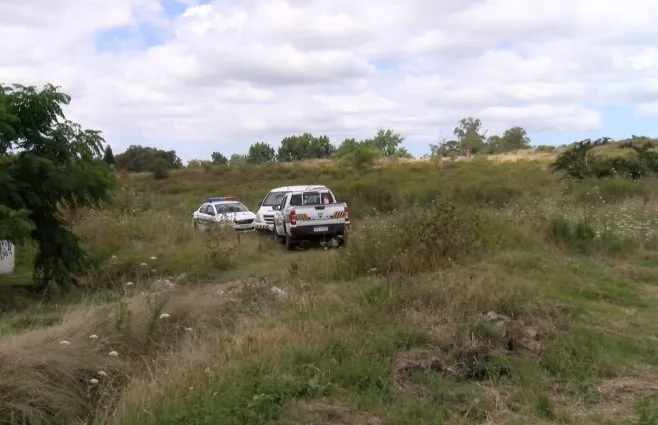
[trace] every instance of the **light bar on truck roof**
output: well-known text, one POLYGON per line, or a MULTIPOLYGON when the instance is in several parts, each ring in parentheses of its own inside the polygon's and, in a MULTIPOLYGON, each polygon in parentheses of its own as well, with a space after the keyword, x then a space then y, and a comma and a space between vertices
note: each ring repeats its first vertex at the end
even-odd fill
POLYGON ((207 201, 209 203, 219 202, 226 201, 235 201, 237 197, 233 196, 224 196, 222 197, 209 197, 207 201))

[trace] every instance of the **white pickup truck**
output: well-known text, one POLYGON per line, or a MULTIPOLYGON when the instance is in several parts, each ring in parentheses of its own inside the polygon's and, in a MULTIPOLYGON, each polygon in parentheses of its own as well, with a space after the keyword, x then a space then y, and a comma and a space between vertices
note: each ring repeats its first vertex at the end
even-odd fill
POLYGON ((274 219, 275 207, 279 207, 285 195, 294 191, 304 191, 313 190, 323 192, 329 192, 329 195, 333 200, 334 196, 332 191, 325 186, 321 185, 295 185, 293 186, 284 186, 272 189, 258 204, 258 209, 256 212, 256 218, 254 224, 255 230, 268 233, 274 231, 274 219))
POLYGON ((275 239, 284 244, 290 250, 294 249, 300 242, 307 241, 337 239, 340 246, 345 244, 350 224, 349 209, 346 203, 338 203, 328 188, 324 187, 322 189, 306 188, 293 190, 285 194, 279 205, 274 206, 274 227, 273 232, 275 239))

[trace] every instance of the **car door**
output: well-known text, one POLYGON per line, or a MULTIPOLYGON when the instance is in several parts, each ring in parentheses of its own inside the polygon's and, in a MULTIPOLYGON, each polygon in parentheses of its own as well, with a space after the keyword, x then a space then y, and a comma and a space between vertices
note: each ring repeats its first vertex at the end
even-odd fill
POLYGON ((285 218, 283 212, 287 203, 288 195, 286 194, 283 198, 280 204, 276 207, 276 211, 274 213, 274 224, 276 228, 279 235, 285 235, 285 229, 284 224, 285 218))
POLYGON ((206 208, 207 204, 202 204, 198 209, 193 215, 193 220, 194 218, 195 225, 202 229, 205 228, 206 224, 206 208))
POLYGON ((214 206, 212 204, 208 204, 206 207, 205 218, 206 216, 206 222, 207 226, 208 226, 212 225, 215 221, 216 219, 217 213, 214 206))

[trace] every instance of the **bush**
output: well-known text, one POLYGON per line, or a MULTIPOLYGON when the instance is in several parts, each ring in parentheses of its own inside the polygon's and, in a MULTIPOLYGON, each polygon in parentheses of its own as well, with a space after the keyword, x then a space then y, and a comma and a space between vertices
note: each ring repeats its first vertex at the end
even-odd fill
POLYGON ((484 211, 460 207, 448 202, 436 202, 427 208, 415 208, 386 218, 379 216, 364 219, 350 238, 348 245, 338 256, 332 268, 337 277, 348 278, 373 273, 380 274, 401 273, 410 274, 429 270, 477 257, 513 240, 519 240, 519 234, 510 229, 509 225, 503 218, 484 211))
POLYGON ((561 248, 575 250, 584 254, 632 252, 636 250, 642 245, 640 241, 629 237, 624 238, 611 232, 596 231, 594 225, 590 223, 587 219, 571 220, 564 217, 554 217, 549 219, 547 233, 549 241, 561 248))
POLYGON ((155 159, 151 169, 154 179, 159 180, 163 180, 169 178, 169 166, 166 160, 160 158, 155 159))

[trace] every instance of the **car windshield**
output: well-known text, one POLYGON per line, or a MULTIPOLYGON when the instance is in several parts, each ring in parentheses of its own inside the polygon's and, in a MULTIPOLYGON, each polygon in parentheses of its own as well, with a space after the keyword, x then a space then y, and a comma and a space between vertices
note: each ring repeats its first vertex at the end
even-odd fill
POLYGON ((216 210, 218 214, 234 213, 241 212, 245 212, 249 210, 242 204, 238 202, 228 203, 214 204, 216 210))
POLYGON ((262 204, 262 206, 272 206, 279 205, 286 194, 291 193, 282 191, 280 192, 270 192, 266 197, 262 204))

